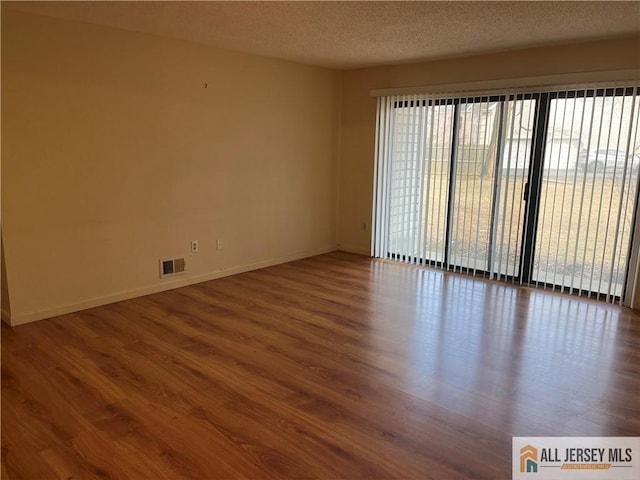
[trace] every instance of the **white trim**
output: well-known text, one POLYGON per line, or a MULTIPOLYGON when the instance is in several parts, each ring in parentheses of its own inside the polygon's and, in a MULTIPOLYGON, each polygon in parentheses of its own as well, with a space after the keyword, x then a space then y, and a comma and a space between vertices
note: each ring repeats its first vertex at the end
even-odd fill
POLYGON ((573 73, 553 75, 536 76, 458 83, 438 84, 374 89, 370 91, 370 96, 375 97, 395 95, 407 95, 433 93, 454 93, 458 95, 462 92, 472 92, 477 95, 493 93, 497 90, 520 88, 532 93, 540 89, 547 89, 554 86, 564 89, 583 86, 588 83, 592 87, 594 82, 607 82, 608 87, 616 86, 614 82, 640 81, 640 69, 627 69, 623 70, 573 73))
MULTIPOLYGON (((203 274, 180 278, 170 282, 164 281, 160 284, 156 284, 136 289, 123 291, 76 303, 36 310, 15 315, 9 315, 5 321, 11 326, 15 326, 95 307, 165 291, 250 271, 273 266, 335 251, 337 246, 331 246, 320 249, 257 262, 233 267, 203 274)), ((3 319, 5 319, 5 312, 3 311, 3 319)))

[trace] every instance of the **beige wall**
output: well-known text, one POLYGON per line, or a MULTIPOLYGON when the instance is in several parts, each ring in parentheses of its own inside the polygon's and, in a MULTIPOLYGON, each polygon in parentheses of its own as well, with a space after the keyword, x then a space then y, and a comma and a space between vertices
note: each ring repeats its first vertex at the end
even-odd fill
POLYGON ((153 36, 8 11, 2 13, 2 225, 12 325, 107 302, 335 249, 340 86, 340 72, 220 50, 153 36), (159 258, 186 257, 188 271, 182 276, 159 279, 159 258), (200 253, 190 256, 189 241, 199 239, 200 253), (224 250, 216 251, 216 239, 224 240, 224 250))
POLYGON ((368 254, 370 247, 375 130, 376 99, 370 96, 370 91, 375 89, 487 81, 552 75, 581 74, 575 77, 587 80, 591 77, 590 72, 633 69, 640 68, 640 39, 636 38, 524 50, 456 59, 355 70, 343 73, 343 81, 341 123, 341 161, 340 165, 338 242, 341 249, 368 254))

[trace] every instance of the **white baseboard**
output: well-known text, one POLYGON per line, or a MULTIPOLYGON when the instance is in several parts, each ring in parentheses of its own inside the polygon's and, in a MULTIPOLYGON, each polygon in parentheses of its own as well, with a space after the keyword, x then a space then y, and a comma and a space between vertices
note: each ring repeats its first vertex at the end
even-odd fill
POLYGON ((12 315, 2 310, 2 319, 11 326, 16 326, 95 307, 169 290, 220 278, 302 259, 331 252, 336 250, 335 245, 314 251, 304 252, 287 256, 252 263, 192 276, 183 276, 177 279, 132 290, 122 291, 76 303, 69 304, 12 315))

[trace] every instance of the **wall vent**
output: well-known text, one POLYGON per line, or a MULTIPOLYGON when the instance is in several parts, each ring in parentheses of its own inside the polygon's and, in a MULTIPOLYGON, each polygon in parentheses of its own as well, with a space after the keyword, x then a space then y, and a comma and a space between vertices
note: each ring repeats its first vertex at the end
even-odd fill
POLYGON ((180 258, 176 259, 160 259, 160 278, 167 276, 178 274, 184 272, 186 267, 185 258, 180 258))

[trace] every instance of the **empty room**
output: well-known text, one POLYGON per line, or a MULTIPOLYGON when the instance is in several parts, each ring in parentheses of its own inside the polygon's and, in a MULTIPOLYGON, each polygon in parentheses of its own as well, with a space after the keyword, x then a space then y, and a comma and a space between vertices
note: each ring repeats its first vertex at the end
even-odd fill
POLYGON ((640 472, 640 2, 155 2, 1 2, 1 479, 473 479, 638 479, 640 472))

